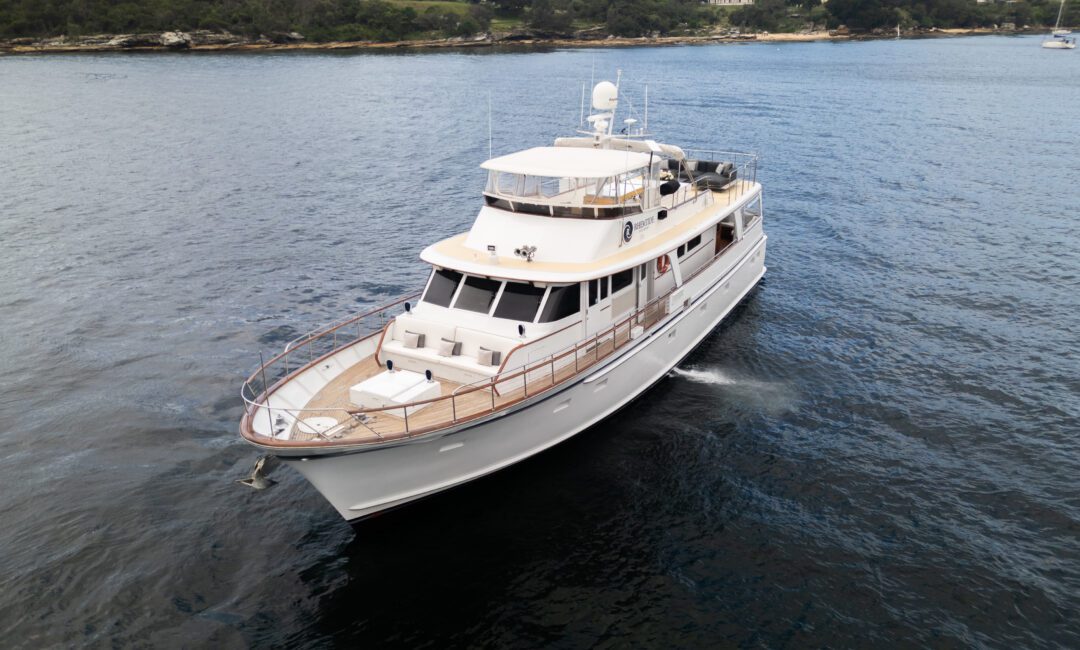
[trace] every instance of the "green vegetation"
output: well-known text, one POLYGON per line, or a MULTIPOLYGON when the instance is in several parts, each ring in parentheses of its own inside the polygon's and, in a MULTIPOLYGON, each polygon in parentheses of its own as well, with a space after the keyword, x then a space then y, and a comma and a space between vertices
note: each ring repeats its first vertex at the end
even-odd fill
POLYGON ((431 35, 453 36, 473 34, 487 30, 493 13, 487 5, 431 0, 408 0, 397 2, 382 0, 0 0, 0 37, 138 33, 172 30, 224 30, 247 36, 271 35, 277 33, 299 32, 311 40, 394 40, 431 35))
MULTIPOLYGON (((397 40, 428 37, 467 36, 493 29, 506 30, 527 26, 540 35, 568 35, 575 30, 596 26, 615 36, 687 34, 716 24, 775 32, 845 25, 853 30, 912 28, 978 27, 1012 23, 1017 26, 1053 24, 1058 4, 1050 0, 978 4, 973 0, 831 0, 823 5, 817 0, 758 0, 755 5, 734 8, 710 6, 694 0, 109 0, 0 0, 0 38, 206 30, 225 31, 251 37, 265 35, 272 38, 295 31, 312 41, 351 40, 397 40)), ((1067 17, 1080 17, 1080 0, 1071 0, 1066 10, 1067 17)))
MULTIPOLYGON (((770 31, 793 31, 808 26, 835 28, 842 25, 857 31, 870 31, 876 29, 894 29, 898 24, 905 29, 918 28, 966 28, 999 26, 1009 22, 1016 26, 1053 24, 1059 3, 1049 0, 1034 0, 1009 3, 995 2, 979 4, 971 0, 829 0, 824 6, 816 0, 757 0, 755 5, 738 8, 729 15, 730 24, 750 29, 770 31)), ((1067 6, 1065 15, 1078 15, 1073 11, 1080 11, 1080 0, 1072 0, 1067 6)))

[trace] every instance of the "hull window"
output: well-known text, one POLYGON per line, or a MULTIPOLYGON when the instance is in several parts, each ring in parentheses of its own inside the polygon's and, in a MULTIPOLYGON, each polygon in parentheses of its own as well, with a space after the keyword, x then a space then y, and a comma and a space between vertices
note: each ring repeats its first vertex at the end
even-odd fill
POLYGON ((702 243, 702 235, 697 235, 691 239, 685 244, 679 247, 677 251, 678 258, 682 257, 687 253, 692 251, 702 243))

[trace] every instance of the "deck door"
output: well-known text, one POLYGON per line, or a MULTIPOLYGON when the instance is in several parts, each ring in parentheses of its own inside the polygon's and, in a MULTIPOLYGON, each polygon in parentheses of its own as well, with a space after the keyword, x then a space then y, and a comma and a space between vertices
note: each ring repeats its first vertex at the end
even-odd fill
POLYGON ((612 302, 610 292, 609 277, 591 280, 587 283, 588 289, 588 306, 586 318, 586 335, 591 336, 611 326, 611 312, 612 302))

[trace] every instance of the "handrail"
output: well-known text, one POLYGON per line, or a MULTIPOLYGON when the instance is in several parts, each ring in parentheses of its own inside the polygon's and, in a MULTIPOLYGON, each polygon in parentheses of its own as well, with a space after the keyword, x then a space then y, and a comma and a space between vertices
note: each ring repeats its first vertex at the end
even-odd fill
MULTIPOLYGON (((259 399, 268 394, 282 381, 298 371, 305 369, 326 356, 378 333, 378 329, 363 336, 360 330, 359 323, 364 319, 385 314, 389 310, 407 301, 417 297, 422 293, 418 291, 398 298, 393 301, 318 328, 289 342, 283 351, 262 362, 243 382, 241 388, 241 396, 248 408, 257 408, 259 399), (267 385, 266 371, 283 359, 285 366, 285 376, 278 380, 273 387, 267 385), (289 355, 295 353, 305 347, 309 350, 307 362, 294 370, 290 369, 288 363, 289 355), (355 338, 347 339, 344 344, 338 346, 338 332, 343 328, 357 323, 357 334, 355 338), (317 341, 323 341, 328 337, 332 337, 332 349, 323 353, 316 359, 312 347, 317 341), (263 382, 263 392, 257 393, 253 384, 261 375, 263 382)), ((322 410, 320 409, 301 409, 305 410, 322 410)))
POLYGON ((572 327, 580 325, 584 322, 580 319, 560 329, 549 333, 534 340, 524 343, 519 344, 510 350, 504 357, 496 374, 503 372, 506 367, 511 356, 519 350, 535 344, 561 333, 572 327))
MULTIPOLYGON (((381 441, 406 438, 489 415, 554 388, 579 375, 581 371, 610 356, 633 339, 633 328, 640 323, 648 332, 661 323, 670 312, 667 303, 673 294, 718 262, 729 247, 725 247, 699 268, 685 277, 681 283, 602 331, 534 361, 527 361, 518 366, 510 366, 511 357, 526 348, 581 324, 579 320, 536 339, 516 346, 507 353, 495 374, 468 384, 459 385, 450 394, 417 401, 374 408, 350 409, 346 407, 308 408, 270 407, 268 398, 280 384, 321 360, 360 341, 379 334, 379 329, 361 337, 358 329, 357 337, 339 346, 336 333, 342 328, 369 317, 384 314, 390 309, 421 294, 417 292, 333 324, 323 326, 291 342, 286 350, 263 363, 244 383, 240 392, 246 404, 245 417, 251 417, 260 406, 266 408, 269 416, 273 410, 285 411, 298 423, 301 418, 291 412, 336 412, 364 426, 381 441), (409 425, 410 412, 437 402, 449 403, 451 417, 420 428, 409 425), (491 405, 459 418, 458 399, 480 391, 490 391, 491 405), (405 421, 403 430, 381 433, 369 424, 371 416, 383 413, 398 415, 405 421), (264 377, 262 393, 256 394, 254 387, 255 378, 281 359, 285 359, 287 373, 270 387, 264 377), (309 363, 288 373, 288 355, 304 347, 309 347, 309 363), (333 334, 333 348, 315 359, 310 347, 318 341, 324 341, 333 334), (500 404, 496 404, 496 394, 504 398, 520 388, 522 395, 500 404), (556 363, 563 371, 571 365, 567 359, 573 355, 573 371, 560 379, 556 363), (504 395, 498 389, 514 381, 512 390, 504 395), (529 376, 546 369, 545 376, 538 379, 529 376), (610 342, 610 348, 601 352, 610 342)), ((314 441, 281 441, 283 443, 310 444, 314 441)), ((320 438, 327 440, 326 436, 315 432, 320 438)), ((271 433, 275 425, 271 419, 271 433)))

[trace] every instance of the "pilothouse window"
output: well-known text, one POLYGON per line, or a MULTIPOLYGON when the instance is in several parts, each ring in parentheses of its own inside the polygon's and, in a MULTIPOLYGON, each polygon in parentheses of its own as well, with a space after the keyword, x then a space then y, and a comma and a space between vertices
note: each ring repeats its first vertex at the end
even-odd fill
POLYGON ((462 277, 462 274, 449 269, 436 269, 433 274, 428 287, 422 299, 425 302, 445 307, 449 307, 451 301, 459 283, 462 277))
POLYGON ((475 276, 468 276, 453 307, 486 314, 489 312, 501 282, 496 280, 475 276))
POLYGON ((539 320, 539 322, 551 322, 560 320, 579 312, 580 308, 580 284, 551 287, 550 292, 539 320))
POLYGON ((535 317, 545 290, 528 284, 513 282, 508 282, 504 289, 494 313, 494 317, 522 321, 532 323, 535 317))

